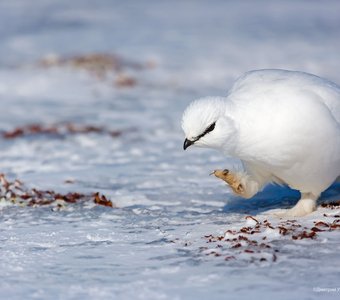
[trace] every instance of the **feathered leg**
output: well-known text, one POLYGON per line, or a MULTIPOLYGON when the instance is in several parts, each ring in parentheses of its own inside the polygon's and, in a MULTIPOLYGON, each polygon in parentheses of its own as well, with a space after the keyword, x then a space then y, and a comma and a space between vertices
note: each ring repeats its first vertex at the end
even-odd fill
POLYGON ((231 188, 235 194, 244 198, 250 198, 254 196, 262 187, 263 183, 256 180, 244 172, 232 172, 226 169, 224 170, 215 170, 212 174, 226 182, 231 188))
POLYGON ((285 218, 286 217, 299 217, 307 215, 311 213, 316 210, 316 204, 318 197, 310 193, 302 193, 300 199, 295 206, 290 209, 284 210, 282 210, 273 214, 277 216, 285 218))

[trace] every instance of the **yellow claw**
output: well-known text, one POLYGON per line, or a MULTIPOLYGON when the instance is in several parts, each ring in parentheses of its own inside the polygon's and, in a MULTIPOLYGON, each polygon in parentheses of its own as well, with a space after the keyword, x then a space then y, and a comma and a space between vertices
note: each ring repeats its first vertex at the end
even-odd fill
POLYGON ((239 178, 236 177, 234 173, 229 171, 228 169, 223 169, 225 170, 215 170, 209 175, 214 175, 227 183, 232 189, 236 194, 242 195, 244 191, 244 187, 243 186, 240 182, 239 178))

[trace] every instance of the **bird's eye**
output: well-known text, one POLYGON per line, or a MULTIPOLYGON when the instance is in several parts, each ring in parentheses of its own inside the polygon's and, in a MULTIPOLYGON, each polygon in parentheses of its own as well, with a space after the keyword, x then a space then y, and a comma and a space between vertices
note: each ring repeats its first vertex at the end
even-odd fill
POLYGON ((194 141, 197 141, 198 140, 210 132, 214 130, 216 122, 213 123, 200 135, 195 138, 194 141))
POLYGON ((208 133, 214 130, 216 122, 212 123, 206 130, 205 133, 208 133))

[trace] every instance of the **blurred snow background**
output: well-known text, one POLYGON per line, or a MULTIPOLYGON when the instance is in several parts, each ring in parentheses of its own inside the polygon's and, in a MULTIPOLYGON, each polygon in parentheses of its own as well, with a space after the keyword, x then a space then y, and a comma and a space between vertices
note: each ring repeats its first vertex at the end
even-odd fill
MULTIPOLYGON (((314 299, 339 296, 339 292, 316 292, 313 288, 340 288, 339 233, 333 232, 314 241, 288 242, 277 237, 276 245, 281 252, 276 262, 258 263, 229 262, 222 259, 203 255, 197 250, 207 242, 201 237, 211 234, 221 234, 228 229, 245 223, 244 216, 294 203, 298 196, 293 190, 271 187, 250 201, 236 199, 222 183, 207 175, 216 168, 239 166, 238 162, 203 149, 182 150, 183 136, 180 126, 182 112, 189 102, 198 97, 209 95, 224 95, 233 81, 245 71, 262 68, 282 68, 310 72, 340 83, 340 3, 336 1, 120 1, 12 0, 0 2, 0 98, 1 108, 0 129, 7 130, 33 123, 50 124, 64 122, 102 126, 115 130, 126 130, 126 134, 114 139, 110 136, 94 134, 73 135, 60 139, 47 136, 0 140, 0 171, 10 177, 22 179, 28 186, 59 191, 101 192, 108 196, 119 208, 69 206, 65 211, 53 212, 47 207, 32 208, 6 207, 0 210, 0 268, 2 275, 0 286, 0 298, 7 299, 204 299, 247 298, 314 299), (126 67, 121 73, 137 83, 131 86, 116 86, 116 73, 101 79, 84 70, 66 66, 43 68, 37 62, 44 58, 69 57, 93 53, 107 53, 119 55, 127 60, 149 66, 140 70, 126 67), (65 184, 65 180, 75 180, 74 184, 65 184)), ((322 217, 323 210, 301 221, 307 223, 322 217)), ((338 188, 333 188, 323 198, 339 197, 338 188)))

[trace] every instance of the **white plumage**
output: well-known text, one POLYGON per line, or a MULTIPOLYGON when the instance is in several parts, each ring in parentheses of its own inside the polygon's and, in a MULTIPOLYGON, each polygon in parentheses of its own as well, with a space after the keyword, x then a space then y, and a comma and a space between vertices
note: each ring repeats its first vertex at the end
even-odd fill
POLYGON ((301 200, 291 209, 285 212, 285 216, 300 216, 310 213, 316 209, 316 201, 320 194, 339 178, 340 174, 340 87, 330 81, 307 73, 282 70, 259 70, 246 73, 234 83, 226 98, 209 97, 194 101, 186 110, 183 116, 182 125, 186 138, 184 149, 191 145, 218 149, 226 155, 239 158, 242 162, 246 171, 237 173, 227 172, 214 174, 229 183, 234 191, 245 198, 250 198, 263 188, 266 183, 273 182, 287 185, 301 192, 301 200))

